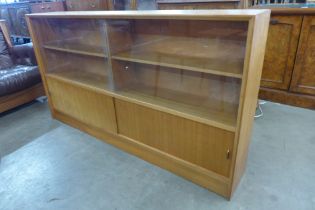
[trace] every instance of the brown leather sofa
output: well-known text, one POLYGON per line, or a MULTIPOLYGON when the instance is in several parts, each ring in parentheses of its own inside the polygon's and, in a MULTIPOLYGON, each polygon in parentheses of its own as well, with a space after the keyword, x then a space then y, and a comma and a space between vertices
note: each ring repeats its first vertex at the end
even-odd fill
POLYGON ((0 19, 0 113, 1 113, 15 107, 33 100, 38 97, 44 95, 44 91, 42 85, 39 71, 37 66, 32 44, 27 44, 15 46, 12 46, 9 34, 6 26, 4 21, 0 19))

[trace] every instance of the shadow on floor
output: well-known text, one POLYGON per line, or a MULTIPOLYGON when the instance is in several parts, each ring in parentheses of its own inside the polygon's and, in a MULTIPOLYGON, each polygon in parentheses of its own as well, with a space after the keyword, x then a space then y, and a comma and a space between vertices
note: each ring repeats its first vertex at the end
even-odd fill
POLYGON ((47 102, 41 103, 37 101, 33 101, 33 102, 23 105, 3 113, 0 116, 0 155, 3 157, 15 151, 26 144, 34 140, 38 137, 58 127, 60 124, 58 121, 51 119, 50 113, 48 107, 47 102))

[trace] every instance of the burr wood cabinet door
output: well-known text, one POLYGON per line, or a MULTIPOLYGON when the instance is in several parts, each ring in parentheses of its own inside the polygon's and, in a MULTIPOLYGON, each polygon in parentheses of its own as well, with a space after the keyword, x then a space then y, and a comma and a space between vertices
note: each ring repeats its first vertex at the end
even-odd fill
POLYGON ((315 67, 314 69, 315 63, 315 16, 305 16, 303 22, 297 55, 291 84, 290 89, 291 91, 306 94, 315 95, 315 67))
POLYGON ((273 16, 271 19, 270 24, 265 55, 262 75, 261 86, 266 87, 287 90, 289 87, 294 66, 294 62, 297 49, 298 45, 298 41, 302 22, 302 16, 273 16))
POLYGON ((228 131, 210 126, 170 114, 154 110, 140 105, 116 99, 115 102, 117 117, 118 129, 118 133, 157 149, 176 157, 217 173, 224 176, 229 176, 233 148, 234 132, 228 131))
POLYGON ((50 78, 48 75, 47 80, 49 89, 49 93, 54 109, 73 118, 74 118, 87 125, 95 128, 107 131, 115 134, 117 129, 114 107, 113 101, 112 97, 90 90, 84 88, 70 83, 57 79, 52 76, 50 78))

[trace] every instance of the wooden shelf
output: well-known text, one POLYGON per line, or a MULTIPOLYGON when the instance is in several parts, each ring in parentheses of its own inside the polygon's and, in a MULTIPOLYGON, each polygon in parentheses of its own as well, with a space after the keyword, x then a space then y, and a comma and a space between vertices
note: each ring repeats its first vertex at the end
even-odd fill
MULTIPOLYGON (((236 113, 228 113, 223 110, 219 111, 200 105, 201 106, 187 104, 174 101, 169 99, 158 97, 140 92, 135 89, 130 89, 126 90, 115 91, 116 97, 129 101, 134 102, 147 107, 166 112, 182 117, 203 123, 220 128, 226 130, 230 131, 235 132, 236 128, 236 113)), ((235 106, 235 112, 237 112, 237 108, 235 106)))
MULTIPOLYGON (((151 42, 147 41, 144 45, 139 44, 129 50, 112 55, 112 59, 146 64, 157 65, 161 66, 207 73, 236 78, 242 78, 242 74, 244 58, 242 56, 242 51, 238 54, 235 53, 236 50, 243 50, 242 42, 238 42, 234 40, 230 40, 218 42, 219 41, 213 39, 171 38, 167 37, 163 39, 152 40, 151 42), (220 51, 216 49, 220 48, 225 50, 220 51)), ((135 41, 139 43, 139 39, 135 41)))
POLYGON ((88 87, 97 88, 104 90, 110 90, 109 85, 107 77, 104 75, 94 74, 90 72, 85 72, 81 70, 70 69, 66 69, 66 70, 47 73, 47 77, 65 81, 72 83, 75 83, 79 85, 88 87))
POLYGON ((96 53, 84 51, 75 50, 71 49, 56 47, 52 46, 44 45, 44 49, 53 50, 57 51, 70 53, 83 55, 92 56, 103 58, 104 58, 108 57, 104 54, 100 53, 96 53))
MULTIPOLYGON (((206 68, 189 66, 190 65, 171 64, 176 62, 168 63, 169 62, 156 61, 158 57, 162 57, 159 54, 155 53, 142 52, 136 53, 125 52, 114 56, 112 56, 112 58, 117 60, 133 62, 145 64, 157 65, 165 67, 177 68, 178 69, 188 70, 200 72, 209 73, 217 75, 231 77, 238 78, 242 78, 242 75, 233 73, 210 69, 206 68)), ((185 60, 191 63, 197 63, 197 60, 189 59, 185 59, 185 60)), ((164 57, 168 60, 171 60, 178 61, 178 59, 170 57, 164 57)))
POLYGON ((77 43, 74 41, 53 41, 55 42, 50 42, 43 45, 44 50, 45 49, 57 51, 70 53, 75 54, 91 56, 103 58, 107 58, 108 57, 105 53, 105 50, 99 47, 100 46, 96 47, 82 44, 77 43))

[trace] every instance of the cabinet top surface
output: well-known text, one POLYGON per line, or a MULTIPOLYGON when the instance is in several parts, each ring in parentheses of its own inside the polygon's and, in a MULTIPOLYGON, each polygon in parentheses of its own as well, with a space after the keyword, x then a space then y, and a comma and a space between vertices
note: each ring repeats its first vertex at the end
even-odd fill
POLYGON ((227 19, 232 20, 247 20, 258 15, 265 13, 270 13, 270 10, 266 9, 252 9, 240 10, 235 10, 162 10, 140 11, 74 11, 58 12, 40 13, 28 14, 27 16, 31 18, 97 18, 120 19, 176 19, 218 19, 223 20, 227 19))

